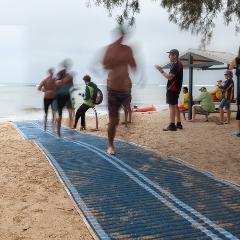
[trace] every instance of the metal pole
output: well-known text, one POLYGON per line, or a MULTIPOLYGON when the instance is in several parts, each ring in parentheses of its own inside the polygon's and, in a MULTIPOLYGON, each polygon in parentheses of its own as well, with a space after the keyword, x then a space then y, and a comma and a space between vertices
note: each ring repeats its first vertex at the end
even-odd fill
POLYGON ((237 102, 238 112, 240 109, 240 58, 236 58, 236 68, 237 84, 237 102))
POLYGON ((193 63, 193 58, 191 54, 192 53, 189 53, 188 58, 189 74, 189 105, 188 103, 189 107, 188 120, 191 120, 192 118, 192 114, 193 92, 193 67, 191 66, 193 63))
POLYGON ((94 112, 95 114, 96 126, 96 130, 100 130, 98 128, 98 117, 96 109, 93 107, 94 112))
POLYGON ((239 112, 240 109, 240 74, 237 74, 237 108, 239 112))

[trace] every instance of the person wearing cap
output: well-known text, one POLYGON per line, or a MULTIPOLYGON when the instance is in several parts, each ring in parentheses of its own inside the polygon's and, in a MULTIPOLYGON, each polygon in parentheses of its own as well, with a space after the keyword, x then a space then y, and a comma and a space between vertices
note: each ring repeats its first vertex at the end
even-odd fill
MULTIPOLYGON (((236 74, 239 79, 240 77, 240 48, 239 46, 238 56, 234 59, 233 60, 230 64, 229 66, 229 70, 234 70, 232 69, 236 68, 236 74)), ((236 135, 238 137, 240 137, 240 108, 239 104, 240 106, 240 82, 238 86, 237 86, 239 89, 238 88, 237 104, 238 107, 237 112, 236 118, 237 122, 237 132, 233 134, 236 135)))
POLYGON ((214 102, 215 101, 221 101, 222 97, 222 91, 224 91, 220 88, 223 84, 223 81, 222 80, 218 80, 217 82, 216 89, 214 91, 210 92, 212 94, 214 102))
POLYGON ((206 116, 206 121, 208 121, 208 116, 209 112, 213 112, 215 109, 214 102, 213 104, 212 98, 210 93, 208 92, 206 87, 201 87, 199 90, 201 93, 198 98, 193 101, 196 102, 200 102, 200 104, 195 104, 192 106, 192 110, 193 116, 192 121, 195 121, 196 119, 196 114, 202 114, 206 116))
POLYGON ((170 114, 170 123, 168 127, 163 129, 165 131, 175 131, 178 129, 182 129, 183 127, 181 123, 180 112, 178 106, 178 101, 180 92, 181 92, 183 80, 183 68, 182 64, 179 60, 179 52, 177 49, 173 49, 169 52, 169 57, 171 65, 170 68, 170 72, 166 73, 160 65, 155 65, 156 69, 159 70, 162 75, 166 78, 168 82, 167 81, 166 101, 169 106, 170 114), (175 117, 177 119, 177 123, 175 126, 175 117))
POLYGON ((220 117, 220 121, 216 123, 219 125, 225 124, 224 123, 224 107, 227 111, 227 124, 230 124, 231 116, 231 112, 230 107, 232 99, 233 101, 234 95, 234 87, 233 74, 231 70, 227 70, 224 75, 226 80, 222 86, 219 87, 223 90, 222 95, 222 99, 219 106, 220 117))
POLYGON ((86 128, 85 115, 88 109, 94 107, 93 98, 94 93, 97 89, 97 85, 91 81, 91 77, 89 75, 85 75, 83 78, 83 80, 86 86, 84 94, 80 93, 78 94, 84 97, 83 98, 84 102, 83 103, 78 109, 75 116, 75 121, 73 126, 72 129, 76 129, 78 121, 81 117, 81 125, 80 130, 86 130, 86 128))

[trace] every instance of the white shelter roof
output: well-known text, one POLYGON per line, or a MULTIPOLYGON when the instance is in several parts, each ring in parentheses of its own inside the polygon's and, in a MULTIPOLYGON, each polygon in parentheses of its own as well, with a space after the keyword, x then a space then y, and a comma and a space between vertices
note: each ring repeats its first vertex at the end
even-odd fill
MULTIPOLYGON (((193 49, 189 49, 181 54, 180 54, 179 58, 182 63, 184 67, 189 67, 188 62, 188 58, 190 53, 193 58, 193 67, 198 68, 207 68, 216 65, 227 65, 236 57, 234 54, 226 52, 221 52, 205 50, 193 49)), ((168 63, 164 65, 164 68, 168 68, 170 65, 170 63, 168 63)))

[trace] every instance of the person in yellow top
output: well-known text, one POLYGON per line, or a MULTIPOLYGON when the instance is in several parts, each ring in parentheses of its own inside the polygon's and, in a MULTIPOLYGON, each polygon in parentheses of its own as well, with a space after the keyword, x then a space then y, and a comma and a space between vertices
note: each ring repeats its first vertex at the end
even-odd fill
POLYGON ((182 111, 184 119, 186 120, 185 113, 185 112, 183 111, 188 110, 189 104, 188 106, 189 102, 189 96, 188 87, 183 87, 183 104, 182 102, 179 106, 179 110, 182 111))
POLYGON ((217 87, 214 91, 210 92, 213 98, 213 101, 221 101, 222 97, 222 91, 223 91, 221 87, 223 85, 223 81, 222 80, 218 80, 217 83, 216 87, 217 85, 217 87))

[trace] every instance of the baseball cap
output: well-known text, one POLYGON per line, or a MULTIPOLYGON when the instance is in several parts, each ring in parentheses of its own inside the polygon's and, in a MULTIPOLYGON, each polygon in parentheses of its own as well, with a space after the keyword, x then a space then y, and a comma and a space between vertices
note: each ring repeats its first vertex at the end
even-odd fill
POLYGON ((202 87, 198 90, 201 91, 206 90, 206 87, 202 87))
POLYGON ((233 72, 230 70, 226 70, 224 74, 225 75, 233 76, 233 72))
POLYGON ((176 49, 172 49, 168 52, 166 53, 169 53, 176 54, 178 58, 179 55, 179 51, 176 49))

